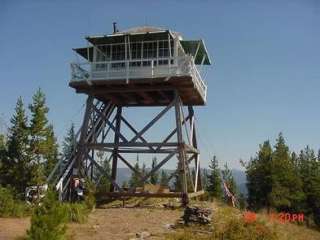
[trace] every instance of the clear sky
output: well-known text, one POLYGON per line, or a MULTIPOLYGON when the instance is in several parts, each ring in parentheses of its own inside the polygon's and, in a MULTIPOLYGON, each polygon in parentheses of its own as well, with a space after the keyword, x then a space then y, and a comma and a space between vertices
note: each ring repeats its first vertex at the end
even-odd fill
POLYGON ((228 162, 231 167, 240 168, 239 159, 246 159, 255 154, 258 144, 269 138, 273 144, 278 132, 283 131, 291 150, 299 150, 307 144, 316 149, 320 147, 320 1, 315 0, 259 1, 255 0, 207 1, 84 1, 32 1, 0 0, 0 116, 8 122, 18 97, 21 95, 26 103, 30 103, 32 95, 39 86, 45 91, 50 109, 49 116, 60 141, 72 121, 78 124, 82 117, 81 108, 84 102, 84 96, 77 95, 68 85, 70 74, 69 63, 75 58, 71 49, 85 45, 83 37, 90 34, 111 33, 113 21, 117 21, 120 30, 139 25, 153 25, 172 29, 182 33, 185 38, 195 39, 204 38, 214 64, 209 70, 205 79, 208 85, 208 105, 197 109, 200 146, 205 166, 210 154, 216 154, 222 163, 228 162))

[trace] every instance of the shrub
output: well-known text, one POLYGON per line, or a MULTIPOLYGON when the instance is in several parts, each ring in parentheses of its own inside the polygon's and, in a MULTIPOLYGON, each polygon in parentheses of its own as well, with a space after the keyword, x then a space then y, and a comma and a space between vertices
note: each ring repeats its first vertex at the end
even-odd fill
POLYGON ((62 204, 58 200, 56 195, 53 191, 49 190, 44 198, 40 204, 34 210, 31 220, 31 226, 27 233, 27 239, 32 240, 44 240, 42 239, 51 240, 61 240, 65 239, 66 225, 67 220, 68 216, 66 211, 62 204))
POLYGON ((93 209, 94 209, 96 202, 95 193, 96 195, 96 189, 94 184, 88 179, 86 179, 86 183, 85 190, 86 188, 85 195, 85 204, 90 211, 93 209))
POLYGON ((0 217, 22 217, 30 214, 30 207, 28 206, 23 202, 15 198, 14 195, 13 191, 8 188, 5 188, 0 186, 0 217))
POLYGON ((67 213, 67 218, 68 222, 71 222, 82 223, 86 222, 88 215, 90 211, 85 204, 79 203, 67 203, 63 204, 67 213))
POLYGON ((245 240, 249 239, 254 240, 274 240, 278 239, 276 233, 269 227, 267 227, 265 223, 257 221, 252 223, 246 223, 241 219, 234 218, 226 224, 225 228, 224 228, 223 232, 217 231, 214 232, 216 239, 240 240, 245 240))

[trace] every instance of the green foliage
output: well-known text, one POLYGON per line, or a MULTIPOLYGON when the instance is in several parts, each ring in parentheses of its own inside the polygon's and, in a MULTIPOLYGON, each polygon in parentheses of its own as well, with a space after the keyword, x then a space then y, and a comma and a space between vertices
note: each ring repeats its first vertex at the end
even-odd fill
POLYGON ((2 187, 0 185, 0 217, 21 217, 26 216, 30 214, 30 207, 28 206, 23 202, 15 198, 13 191, 11 189, 2 187))
POLYGON ((166 171, 164 170, 161 171, 160 180, 160 185, 165 186, 167 186, 169 182, 169 177, 166 171))
POLYGON ((90 211, 85 204, 81 203, 64 203, 63 206, 64 207, 67 214, 67 221, 70 222, 80 223, 84 223, 87 221, 88 215, 90 211))
POLYGON ((96 199, 95 197, 96 191, 95 184, 88 179, 86 179, 85 183, 85 187, 86 191, 85 192, 85 201, 84 201, 87 208, 91 211, 93 209, 94 209, 96 203, 96 199))
POLYGON ((140 180, 140 176, 141 177, 139 173, 140 173, 139 159, 138 155, 137 154, 137 159, 135 164, 134 167, 135 171, 133 171, 131 177, 129 181, 129 187, 137 187, 141 186, 140 180))
POLYGON ((215 155, 213 157, 210 162, 209 168, 211 173, 207 174, 207 179, 206 190, 209 194, 209 197, 212 198, 216 198, 221 199, 222 197, 222 183, 220 174, 220 170, 218 166, 218 161, 215 155))
POLYGON ((57 140, 54 133, 53 126, 51 125, 49 125, 47 129, 46 140, 45 144, 46 148, 46 150, 44 154, 45 162, 45 175, 47 176, 50 174, 58 160, 58 154, 59 156, 57 140))
MULTIPOLYGON (((154 184, 158 184, 159 180, 159 176, 158 172, 156 172, 152 174, 150 178, 150 183, 156 185, 154 184)), ((155 156, 152 160, 152 168, 155 168, 157 165, 157 159, 155 156)))
POLYGON ((280 211, 288 211, 293 210, 297 206, 303 201, 304 195, 302 189, 302 182, 290 158, 289 150, 285 142, 283 135, 280 133, 278 138, 276 141, 275 149, 272 155, 272 173, 271 177, 272 185, 272 189, 270 195, 270 199, 271 205, 280 211))
POLYGON ((314 151, 307 146, 305 149, 300 152, 298 159, 299 173, 301 177, 303 186, 303 190, 305 195, 305 201, 303 205, 303 210, 306 215, 312 216, 314 221, 317 226, 320 226, 320 162, 318 158, 316 158, 314 151))
POLYGON ((247 180, 248 198, 248 203, 250 208, 256 210, 265 207, 270 208, 271 204, 269 200, 272 188, 271 174, 272 170, 272 148, 269 141, 265 141, 262 145, 259 146, 259 151, 256 157, 250 160, 250 161, 246 167, 247 180))
POLYGON ((47 114, 49 110, 46 105, 46 101, 45 94, 40 89, 34 94, 32 104, 28 105, 31 113, 30 136, 30 155, 32 159, 33 166, 31 181, 31 185, 43 185, 46 175, 48 175, 57 161, 58 153, 58 146, 54 134, 52 125, 48 125, 47 114))
POLYGON ((11 119, 11 126, 9 129, 7 144, 7 147, 2 147, 1 155, 2 161, 0 172, 1 180, 0 182, 5 186, 10 186, 14 187, 18 192, 23 193, 26 186, 30 178, 30 159, 28 149, 29 144, 28 135, 27 119, 23 103, 21 96, 17 102, 14 113, 11 119))
POLYGON ((246 239, 255 240, 276 240, 279 238, 278 237, 275 231, 266 225, 266 223, 259 221, 257 221, 253 223, 245 223, 242 219, 234 218, 227 222, 227 223, 224 227, 223 231, 216 229, 214 234, 216 239, 240 240, 248 240, 246 239))
POLYGON ((35 207, 31 220, 31 226, 27 233, 27 239, 32 240, 44 240, 42 239, 51 240, 60 240, 65 239, 66 223, 68 219, 68 215, 65 207, 57 200, 57 196, 53 191, 49 190, 39 206, 35 207))
POLYGON ((191 228, 187 228, 177 233, 167 235, 166 240, 249 240, 247 239, 254 240, 275 240, 279 239, 276 231, 263 222, 246 223, 241 219, 235 217, 224 223, 223 227, 213 228, 213 232, 211 233, 208 231, 203 231, 203 233, 199 233, 201 231, 195 231, 191 228))
POLYGON ((108 176, 111 176, 111 170, 110 163, 108 159, 105 155, 103 151, 99 151, 98 153, 97 151, 97 155, 100 166, 102 166, 103 169, 105 174, 102 175, 100 179, 99 185, 96 190, 98 194, 102 194, 108 192, 109 192, 111 184, 110 180, 108 176))
POLYGON ((72 123, 70 128, 68 132, 66 137, 64 139, 62 146, 62 157, 68 160, 69 159, 71 158, 72 154, 76 147, 76 140, 75 127, 73 123, 72 123))
POLYGON ((248 194, 248 202, 251 209, 259 210, 266 207, 269 211, 272 208, 279 211, 292 212, 303 212, 308 219, 312 218, 315 224, 320 225, 320 162, 314 151, 307 146, 305 149, 300 152, 299 156, 294 152, 290 153, 288 147, 282 134, 280 133, 273 151, 268 140, 262 144, 256 157, 250 160, 246 167, 248 194))

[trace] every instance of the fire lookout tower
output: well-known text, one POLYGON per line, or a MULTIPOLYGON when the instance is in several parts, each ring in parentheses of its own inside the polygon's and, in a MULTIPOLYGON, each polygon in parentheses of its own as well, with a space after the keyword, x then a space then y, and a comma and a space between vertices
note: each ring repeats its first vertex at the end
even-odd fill
MULTIPOLYGON (((119 32, 114 26, 114 33, 109 35, 93 36, 86 37, 87 47, 73 49, 86 61, 71 64, 71 79, 69 86, 75 89, 77 93, 82 93, 88 95, 83 122, 77 136, 76 148, 73 153, 72 158, 68 160, 60 174, 57 173, 58 166, 49 177, 59 191, 61 199, 67 199, 71 176, 89 177, 98 185, 102 175, 108 177, 112 184, 107 196, 117 198, 134 196, 149 197, 181 197, 185 204, 189 198, 202 194, 199 151, 197 142, 194 110, 193 105, 205 105, 207 88, 199 72, 202 65, 210 65, 210 60, 204 42, 200 40, 184 40, 179 33, 154 27, 139 27, 119 32), (144 173, 136 172, 140 178, 140 183, 144 183, 168 161, 177 160, 177 169, 170 174, 169 179, 176 178, 180 184, 179 188, 164 192, 154 192, 139 190, 134 186, 124 189, 117 182, 117 169, 120 161, 134 172, 135 168, 125 157, 131 154, 161 156, 159 163, 144 173), (172 110, 174 115, 174 127, 161 142, 146 140, 145 134, 152 126, 172 110), (125 109, 135 108, 137 113, 141 107, 162 107, 161 111, 139 130, 124 116, 125 109), (107 174, 96 158, 98 151, 110 153, 111 174, 107 174), (124 128, 134 134, 129 138, 124 131, 124 128)), ((168 130, 168 125, 163 127, 168 130)))

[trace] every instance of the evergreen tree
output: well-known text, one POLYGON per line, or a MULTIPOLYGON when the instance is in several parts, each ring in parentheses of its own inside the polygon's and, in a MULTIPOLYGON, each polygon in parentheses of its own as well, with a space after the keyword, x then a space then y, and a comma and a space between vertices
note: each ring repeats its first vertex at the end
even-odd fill
POLYGON ((213 157, 210 162, 209 168, 210 170, 210 174, 207 175, 208 183, 207 181, 206 190, 209 193, 209 197, 221 199, 222 197, 222 185, 220 173, 220 170, 218 166, 218 161, 215 155, 213 157))
POLYGON ((140 170, 139 161, 139 157, 137 154, 137 159, 135 164, 134 167, 135 171, 132 172, 131 177, 129 181, 129 186, 132 187, 138 187, 140 184, 140 170))
POLYGON ((101 192, 105 192, 109 190, 110 188, 111 183, 109 177, 107 176, 111 176, 111 168, 110 163, 107 156, 106 157, 103 151, 98 151, 97 154, 98 160, 100 165, 104 170, 105 174, 102 175, 100 179, 99 185, 99 189, 101 192))
POLYGON ((122 186, 122 188, 128 188, 128 182, 127 181, 123 181, 122 186))
POLYGON ((23 102, 21 96, 17 101, 15 112, 11 119, 11 126, 9 130, 7 146, 8 146, 7 156, 3 159, 1 175, 4 183, 10 185, 15 188, 18 193, 24 193, 27 184, 30 180, 30 160, 28 149, 29 148, 28 141, 28 136, 27 117, 25 111, 23 102))
POLYGON ((303 210, 304 214, 308 216, 312 216, 315 223, 320 227, 320 168, 320 163, 315 155, 314 151, 307 146, 304 150, 301 151, 298 159, 300 168, 299 168, 302 181, 303 185, 303 191, 305 195, 305 201, 303 205, 303 210))
POLYGON ((182 179, 184 178, 181 164, 180 160, 178 158, 177 170, 176 174, 174 176, 174 183, 173 181, 174 188, 176 192, 181 192, 183 190, 182 179))
POLYGON ((45 144, 46 148, 46 152, 44 153, 45 163, 45 175, 48 176, 51 172, 58 161, 58 154, 59 156, 57 140, 54 134, 53 128, 52 124, 51 126, 50 124, 47 130, 46 140, 45 144))
POLYGON ((62 157, 68 161, 69 160, 70 160, 72 154, 76 147, 76 141, 75 128, 73 123, 72 123, 70 128, 68 131, 67 135, 64 139, 62 146, 62 157))
POLYGON ((289 150, 286 144, 282 133, 280 133, 278 138, 276 141, 275 149, 272 156, 272 190, 270 196, 270 201, 273 207, 280 211, 291 211, 297 209, 303 200, 304 196, 302 189, 302 183, 300 178, 290 158, 289 150))
POLYGON ((169 180, 167 172, 165 170, 161 170, 160 181, 160 185, 163 186, 168 186, 169 180))
POLYGON ((2 134, 0 134, 0 151, 2 151, 6 150, 6 140, 4 135, 2 134))
POLYGON ((44 94, 39 88, 35 94, 34 93, 32 104, 28 105, 31 112, 30 137, 30 150, 32 161, 32 174, 31 185, 41 185, 44 183, 46 174, 52 166, 53 163, 57 161, 56 156, 57 147, 54 136, 52 127, 48 126, 47 114, 49 110, 46 104, 46 99, 44 94))
MULTIPOLYGON (((159 179, 159 175, 158 172, 156 172, 152 174, 150 178, 150 183, 156 185, 154 184, 158 184, 159 179)), ((155 156, 152 160, 152 169, 156 167, 157 165, 157 159, 155 156)))
POLYGON ((257 210, 266 206, 269 210, 271 206, 270 200, 270 196, 272 189, 272 181, 271 177, 272 171, 272 148, 269 141, 265 141, 262 145, 259 146, 260 149, 255 158, 252 158, 246 166, 247 183, 248 195, 248 203, 250 208, 257 210))
POLYGON ((0 186, 3 185, 5 185, 7 176, 4 175, 5 171, 5 165, 7 161, 7 148, 4 135, 0 134, 0 186))
MULTIPOLYGON (((208 170, 206 169, 202 169, 201 180, 202 185, 203 189, 207 189, 208 183, 208 170)), ((221 181, 221 177, 220 175, 220 179, 221 181)))

